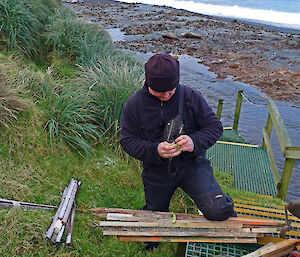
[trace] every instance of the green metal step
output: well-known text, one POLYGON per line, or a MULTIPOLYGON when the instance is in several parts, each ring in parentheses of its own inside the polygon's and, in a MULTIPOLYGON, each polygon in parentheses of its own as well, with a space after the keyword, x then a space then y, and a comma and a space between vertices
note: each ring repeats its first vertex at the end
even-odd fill
POLYGON ((275 197, 277 194, 277 190, 276 185, 270 165, 266 150, 259 147, 255 147, 244 145, 238 145, 223 143, 217 143, 207 151, 207 157, 211 162, 212 166, 217 168, 221 171, 231 174, 234 178, 234 185, 237 190, 246 191, 257 193, 257 194, 268 195, 275 197))
POLYGON ((227 129, 225 128, 221 137, 219 140, 222 141, 232 142, 241 143, 247 143, 245 144, 249 143, 239 135, 238 134, 237 132, 232 129, 227 128, 227 129))
POLYGON ((204 257, 209 256, 214 257, 218 256, 222 257, 226 256, 231 256, 238 257, 243 256, 256 250, 261 247, 260 245, 256 244, 229 244, 221 243, 223 244, 211 243, 189 243, 187 244, 186 253, 185 257, 194 257, 199 256, 204 257))

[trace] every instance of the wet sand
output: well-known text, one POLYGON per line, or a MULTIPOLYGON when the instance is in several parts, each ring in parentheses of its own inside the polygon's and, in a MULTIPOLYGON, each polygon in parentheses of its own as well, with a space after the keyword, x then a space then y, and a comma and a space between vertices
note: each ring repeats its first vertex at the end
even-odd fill
POLYGON ((79 16, 93 22, 97 22, 105 29, 114 29, 117 37, 115 44, 120 48, 143 52, 156 52, 169 51, 175 55, 186 54, 198 58, 200 63, 207 65, 221 79, 228 77, 235 81, 247 83, 258 88, 270 98, 288 101, 296 104, 300 104, 300 33, 279 30, 230 19, 217 18, 167 7, 139 4, 133 4, 111 1, 83 1, 69 4, 79 16))

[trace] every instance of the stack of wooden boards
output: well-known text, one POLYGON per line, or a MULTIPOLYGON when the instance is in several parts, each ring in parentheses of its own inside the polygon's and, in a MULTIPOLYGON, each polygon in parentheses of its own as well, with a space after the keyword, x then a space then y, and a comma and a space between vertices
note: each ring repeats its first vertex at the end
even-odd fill
POLYGON ((113 208, 96 208, 92 210, 97 217, 106 218, 106 221, 100 221, 99 225, 103 230, 104 236, 117 236, 121 241, 160 242, 204 242, 227 243, 257 243, 257 238, 262 237, 264 233, 276 233, 284 224, 284 222, 273 221, 261 219, 231 218, 225 221, 209 221, 202 216, 198 215, 181 214, 177 214, 165 212, 159 212, 140 210, 121 209, 113 208))

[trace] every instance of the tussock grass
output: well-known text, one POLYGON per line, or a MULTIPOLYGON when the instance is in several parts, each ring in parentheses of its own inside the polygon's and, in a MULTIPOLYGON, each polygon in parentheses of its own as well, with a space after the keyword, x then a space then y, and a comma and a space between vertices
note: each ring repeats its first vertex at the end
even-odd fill
POLYGON ((46 40, 46 46, 56 55, 61 58, 69 58, 73 62, 83 65, 90 65, 98 61, 102 57, 113 50, 113 46, 108 34, 104 31, 99 29, 98 25, 86 24, 77 19, 76 15, 68 8, 62 8, 57 10, 55 14, 50 19, 49 23, 46 28, 45 38, 46 40))
POLYGON ((33 97, 37 101, 44 102, 48 103, 48 106, 52 106, 54 104, 56 92, 59 86, 57 85, 58 83, 51 75, 51 68, 47 68, 47 72, 42 72, 35 69, 30 65, 19 72, 17 80, 18 85, 26 90, 26 94, 28 94, 33 97))
POLYGON ((0 42, 8 48, 28 57, 40 55, 43 49, 43 38, 41 35, 44 30, 44 24, 46 24, 49 16, 51 16, 55 8, 58 7, 57 1, 53 0, 28 0, 24 1, 12 0, 4 0, 0 2, 0 42))
POLYGON ((77 149, 79 148, 83 150, 87 153, 93 151, 93 149, 89 142, 100 140, 100 135, 97 130, 97 126, 95 124, 92 106, 88 104, 89 102, 89 95, 79 90, 75 90, 71 88, 67 88, 62 90, 60 94, 53 96, 53 104, 50 108, 49 114, 49 118, 45 125, 45 129, 49 136, 50 145, 52 145, 53 140, 55 137, 66 142, 71 148, 77 149))
POLYGON ((136 63, 129 63, 129 59, 122 58, 106 58, 104 59, 96 65, 90 68, 83 68, 82 77, 79 82, 81 86, 87 89, 91 92, 92 105, 96 107, 95 117, 99 126, 102 135, 114 143, 118 140, 120 125, 120 120, 124 104, 132 93, 139 89, 143 83, 143 71, 140 64, 136 63))
POLYGON ((44 112, 44 129, 49 138, 50 147, 52 146, 54 141, 57 140, 67 143, 72 148, 76 150, 83 150, 84 152, 89 153, 93 151, 91 143, 100 140, 101 137, 96 124, 93 106, 89 104, 90 100, 90 95, 79 88, 76 88, 69 86, 64 87, 61 83, 52 76, 52 70, 49 66, 47 72, 35 71, 29 68, 25 69, 19 73, 18 80, 19 85, 29 91, 27 92, 38 101, 40 107, 44 112))
MULTIPOLYGON (((17 120, 18 114, 24 110, 26 103, 23 99, 20 98, 20 94, 21 88, 17 87, 16 85, 12 85, 8 83, 11 74, 4 73, 4 70, 8 69, 12 66, 6 58, 7 62, 0 63, 0 119, 0 128, 4 126, 8 127, 11 123, 17 120)), ((0 61, 4 59, 0 56, 0 61)))
POLYGON ((17 116, 19 112, 23 111, 25 107, 25 103, 18 95, 18 91, 14 89, 10 88, 7 87, 7 85, 0 82, 0 127, 4 126, 8 127, 13 121, 17 120, 17 116))

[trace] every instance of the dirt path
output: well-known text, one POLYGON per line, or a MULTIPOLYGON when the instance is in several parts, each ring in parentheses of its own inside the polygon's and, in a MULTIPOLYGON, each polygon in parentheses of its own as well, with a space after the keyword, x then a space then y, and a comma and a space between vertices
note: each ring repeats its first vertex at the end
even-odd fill
POLYGON ((100 23, 105 29, 118 28, 125 33, 124 41, 115 42, 119 47, 142 52, 159 52, 169 50, 174 55, 186 54, 199 58, 199 62, 209 66, 211 71, 215 72, 219 78, 232 77, 233 80, 248 83, 262 90, 269 97, 288 101, 300 104, 300 34, 294 34, 269 30, 265 28, 247 24, 234 20, 219 19, 172 8, 139 4, 132 4, 110 1, 85 1, 71 4, 80 17, 86 18, 91 21, 100 23), (195 34, 181 35, 187 31, 195 34))

